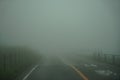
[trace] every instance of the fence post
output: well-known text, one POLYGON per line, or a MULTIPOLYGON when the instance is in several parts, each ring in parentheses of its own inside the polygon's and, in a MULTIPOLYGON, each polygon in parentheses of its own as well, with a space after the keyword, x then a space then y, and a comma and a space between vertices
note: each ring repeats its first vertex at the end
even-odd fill
POLYGON ((100 52, 98 52, 98 56, 97 56, 100 61, 101 59, 100 52))
POLYGON ((96 52, 94 52, 93 55, 93 59, 96 59, 96 52))
POLYGON ((107 54, 104 54, 104 61, 107 62, 107 54))
POLYGON ((115 64, 115 56, 117 55, 112 55, 112 64, 115 64))
POLYGON ((3 71, 6 72, 6 55, 3 55, 3 71))

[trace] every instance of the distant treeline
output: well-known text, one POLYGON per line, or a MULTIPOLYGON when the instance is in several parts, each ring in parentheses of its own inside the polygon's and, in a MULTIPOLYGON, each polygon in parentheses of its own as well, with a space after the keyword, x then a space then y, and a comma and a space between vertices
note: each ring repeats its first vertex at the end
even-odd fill
POLYGON ((39 54, 36 53, 36 52, 29 48, 25 47, 0 47, 0 80, 13 80, 17 77, 28 68, 33 65, 41 59, 39 58, 41 58, 39 54))

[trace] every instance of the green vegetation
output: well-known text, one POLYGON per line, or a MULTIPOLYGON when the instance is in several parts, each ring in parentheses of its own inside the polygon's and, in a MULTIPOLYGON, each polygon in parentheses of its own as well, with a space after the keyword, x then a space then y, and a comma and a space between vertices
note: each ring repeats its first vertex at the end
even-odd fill
POLYGON ((36 52, 31 49, 24 47, 0 47, 0 80, 13 80, 17 77, 28 68, 33 65, 37 63, 40 59, 40 55, 36 53, 36 52))

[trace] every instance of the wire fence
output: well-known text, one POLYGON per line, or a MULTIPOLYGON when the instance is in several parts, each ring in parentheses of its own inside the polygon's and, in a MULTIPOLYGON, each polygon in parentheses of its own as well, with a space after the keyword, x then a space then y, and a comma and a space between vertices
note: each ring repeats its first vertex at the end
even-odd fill
POLYGON ((115 65, 116 65, 120 66, 120 55, 114 54, 107 54, 100 52, 94 52, 93 54, 93 58, 97 60, 101 61, 115 65))
POLYGON ((16 48, 17 47, 12 48, 8 47, 3 47, 5 48, 0 48, 0 80, 13 80, 13 78, 14 78, 19 74, 24 71, 24 70, 37 62, 39 58, 37 54, 30 49, 18 47, 16 48))

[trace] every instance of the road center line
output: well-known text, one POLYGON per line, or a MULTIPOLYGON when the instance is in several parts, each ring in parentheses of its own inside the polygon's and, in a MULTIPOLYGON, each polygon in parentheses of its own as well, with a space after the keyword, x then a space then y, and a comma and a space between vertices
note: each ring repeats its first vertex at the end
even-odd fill
POLYGON ((70 65, 70 67, 76 71, 80 76, 81 77, 85 80, 89 80, 84 74, 73 65, 70 65))
POLYGON ((22 80, 26 80, 28 77, 39 65, 35 65, 30 71, 22 80))

